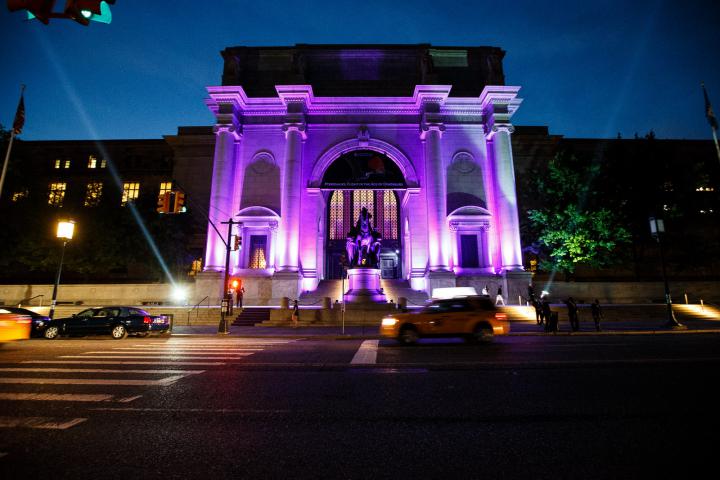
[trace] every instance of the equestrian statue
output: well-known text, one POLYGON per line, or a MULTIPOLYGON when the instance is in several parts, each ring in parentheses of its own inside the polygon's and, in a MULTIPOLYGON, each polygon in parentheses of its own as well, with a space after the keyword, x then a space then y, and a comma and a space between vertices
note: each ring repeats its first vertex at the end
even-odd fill
POLYGON ((366 207, 363 207, 356 224, 348 233, 346 246, 348 263, 348 268, 378 268, 381 245, 381 234, 372 228, 371 220, 372 216, 369 212, 366 207))

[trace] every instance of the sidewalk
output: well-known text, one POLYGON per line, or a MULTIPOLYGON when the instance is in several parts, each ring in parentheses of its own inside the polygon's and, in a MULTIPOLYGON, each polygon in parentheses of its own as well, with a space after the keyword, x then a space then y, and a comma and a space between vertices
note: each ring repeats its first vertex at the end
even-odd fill
MULTIPOLYGON (((559 326, 560 332, 553 334, 544 333, 542 326, 538 326, 534 321, 511 321, 511 336, 554 335, 609 335, 646 334, 644 335, 675 333, 720 333, 720 321, 714 320, 689 320, 682 322, 687 329, 681 330, 676 330, 665 328, 662 323, 653 318, 646 320, 618 321, 607 321, 603 323, 601 332, 596 332, 592 321, 581 321, 579 332, 571 333, 568 322, 561 322, 559 326)), ((344 335, 341 326, 317 326, 293 328, 283 327, 249 327, 230 326, 228 336, 235 337, 260 337, 305 338, 312 337, 328 339, 373 339, 380 338, 378 334, 378 327, 365 327, 349 326, 344 328, 344 335)), ((173 327, 172 335, 177 337, 198 335, 207 336, 218 336, 216 325, 186 326, 179 325, 173 327)))

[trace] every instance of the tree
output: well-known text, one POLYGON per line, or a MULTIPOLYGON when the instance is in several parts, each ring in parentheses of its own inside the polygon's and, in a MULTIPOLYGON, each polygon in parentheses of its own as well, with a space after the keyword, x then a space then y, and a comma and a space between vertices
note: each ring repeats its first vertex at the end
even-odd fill
POLYGON ((573 273, 578 263, 598 269, 609 266, 618 260, 618 248, 630 241, 629 231, 624 225, 618 209, 600 205, 601 192, 596 188, 601 168, 599 163, 582 162, 574 156, 562 152, 557 154, 543 170, 533 172, 528 186, 536 207, 527 211, 529 223, 526 235, 530 236, 533 252, 539 256, 539 267, 546 271, 561 271, 567 275, 573 273))

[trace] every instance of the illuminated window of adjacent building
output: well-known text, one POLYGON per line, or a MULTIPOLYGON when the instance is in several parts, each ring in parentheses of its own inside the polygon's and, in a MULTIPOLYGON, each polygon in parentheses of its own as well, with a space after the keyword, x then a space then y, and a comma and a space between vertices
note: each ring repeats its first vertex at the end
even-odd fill
POLYGON ((67 183, 51 183, 49 187, 49 191, 48 204, 54 206, 62 206, 64 198, 66 191, 67 183))
POLYGON ((343 191, 333 191, 330 202, 330 221, 329 225, 330 229, 329 235, 331 240, 337 240, 346 238, 348 227, 346 230, 344 223, 344 198, 343 191))
POLYGON ((85 194, 84 206, 89 207, 93 207, 98 206, 101 198, 103 185, 102 182, 92 182, 87 184, 86 195, 85 194))
POLYGON ((700 186, 696 188, 695 191, 700 192, 712 192, 714 191, 714 187, 706 186, 700 186))
POLYGON ((29 192, 28 190, 24 190, 22 191, 14 192, 12 195, 11 199, 13 202, 17 202, 28 197, 29 192))
POLYGON ((131 202, 137 199, 139 195, 139 191, 140 185, 139 183, 123 183, 123 190, 122 194, 121 205, 125 205, 129 202, 131 202))
POLYGON ((398 212, 396 196, 392 190, 386 190, 382 192, 377 192, 383 196, 382 221, 382 229, 381 233, 384 239, 397 239, 398 225, 398 219, 397 212, 398 212))
POLYGON ((198 258, 193 261, 191 265, 191 270, 189 273, 190 276, 194 276, 198 274, 198 273, 202 271, 202 258, 198 258))
POLYGON ((70 159, 66 159, 64 162, 64 169, 69 169, 71 165, 71 161, 70 159))
POLYGON ((173 191, 172 190, 172 182, 161 182, 160 185, 159 193, 159 197, 162 197, 165 193, 173 191))
POLYGON ((100 162, 100 168, 102 169, 106 168, 106 165, 107 163, 105 159, 101 159, 100 162))
POLYGON ((62 163, 61 159, 56 159, 54 164, 54 168, 56 169, 60 169, 62 164, 62 163))
POLYGON ((89 169, 93 169, 97 168, 97 157, 93 156, 95 155, 90 155, 88 159, 88 167, 89 169))
POLYGON ((248 265, 250 269, 264 269, 267 267, 266 254, 266 249, 267 237, 264 235, 251 235, 250 240, 250 245, 251 247, 248 265))

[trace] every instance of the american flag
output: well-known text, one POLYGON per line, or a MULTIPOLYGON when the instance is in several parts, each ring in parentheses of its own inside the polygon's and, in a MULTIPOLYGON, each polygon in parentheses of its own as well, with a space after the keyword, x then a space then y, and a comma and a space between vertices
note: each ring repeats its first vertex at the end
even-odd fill
POLYGON ((702 83, 703 92, 704 96, 705 104, 705 113, 707 118, 710 125, 714 130, 718 130, 718 123, 717 119, 714 114, 704 83, 702 83))
POLYGON ((23 126, 24 128, 25 118, 24 93, 21 93, 21 97, 17 108, 13 124, 13 131, 16 136, 21 133, 23 126))

